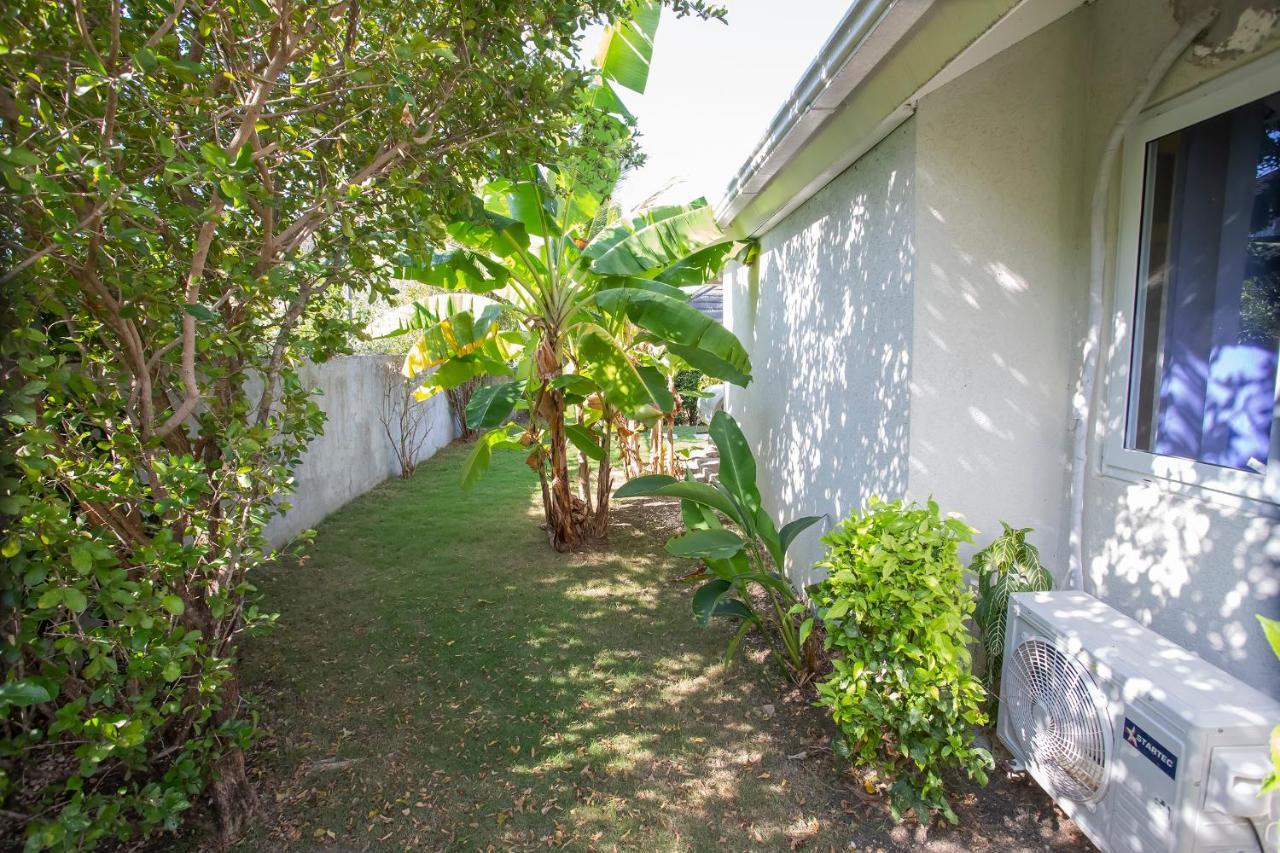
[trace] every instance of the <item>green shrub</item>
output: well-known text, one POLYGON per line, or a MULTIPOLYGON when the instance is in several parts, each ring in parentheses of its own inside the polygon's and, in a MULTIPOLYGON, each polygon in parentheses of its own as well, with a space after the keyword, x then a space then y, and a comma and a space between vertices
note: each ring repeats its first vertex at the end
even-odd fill
MULTIPOLYGON (((1259 795, 1265 795, 1280 789, 1280 724, 1276 724, 1272 731, 1270 739, 1270 753, 1272 766, 1268 774, 1263 780, 1259 795)), ((1258 620, 1261 626, 1274 654, 1280 659, 1280 621, 1257 615, 1258 620)))
MULTIPOLYGON (((209 798, 221 843, 234 839, 257 808, 243 753, 254 725, 235 672, 240 639, 272 621, 257 609, 252 579, 266 558, 265 525, 283 509, 302 455, 324 422, 301 368, 345 350, 362 325, 351 301, 388 298, 393 258, 431 257, 462 210, 478 211, 473 190, 484 176, 521 173, 529 163, 565 162, 612 175, 633 153, 625 121, 588 106, 598 75, 574 62, 582 28, 630 16, 635 6, 622 0, 527 0, 521 3, 367 2, 335 5, 234 0, 224 4, 7 0, 0 7, 0 473, 0 850, 137 848, 176 825, 197 797, 209 798)), ((698 0, 663 0, 682 14, 721 15, 698 0)))
POLYGON ((969 567, 976 577, 978 585, 978 600, 974 620, 979 629, 986 658, 984 681, 988 694, 993 699, 999 696, 999 683, 1005 639, 1005 622, 1010 594, 1015 592, 1046 591, 1052 589, 1052 577, 1042 565, 1038 549, 1025 540, 1032 528, 1015 529, 1001 521, 1003 533, 984 549, 975 555, 969 567))
POLYGON ((702 421, 697 408, 698 401, 703 395, 701 391, 708 383, 712 384, 722 381, 717 379, 707 377, 698 370, 690 369, 677 371, 674 378, 675 390, 679 394, 681 406, 677 419, 678 424, 689 425, 699 425, 702 421))
POLYGON ((615 492, 617 499, 654 495, 680 498, 685 534, 668 540, 666 550, 676 556, 700 559, 712 577, 697 589, 691 602, 695 617, 704 627, 714 618, 729 620, 738 626, 725 652, 724 663, 730 664, 744 636, 755 626, 783 669, 798 684, 807 683, 816 671, 817 659, 812 617, 784 574, 785 554, 798 534, 822 519, 818 516, 799 517, 778 528, 764 507, 756 481, 756 462, 741 428, 731 416, 720 410, 713 417, 708 431, 720 455, 720 474, 714 484, 678 480, 663 473, 632 478, 615 492))
POLYGON ((943 519, 933 500, 925 507, 871 499, 862 515, 855 513, 822 539, 829 547, 826 559, 818 564, 828 572, 826 580, 811 588, 819 617, 824 621, 827 647, 835 652, 832 674, 818 685, 819 704, 829 709, 843 736, 837 747, 854 765, 892 781, 890 799, 895 818, 912 809, 923 822, 934 808, 954 823, 957 819, 947 800, 942 774, 949 769, 961 770, 985 785, 991 754, 973 745, 974 727, 985 724, 983 687, 972 673, 965 618, 975 609, 957 553, 958 542, 971 541, 972 529, 956 518, 943 519))

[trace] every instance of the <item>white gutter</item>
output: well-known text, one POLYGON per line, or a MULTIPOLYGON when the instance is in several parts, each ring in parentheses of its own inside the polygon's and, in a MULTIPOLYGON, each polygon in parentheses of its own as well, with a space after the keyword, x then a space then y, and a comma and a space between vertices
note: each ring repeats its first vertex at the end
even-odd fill
POLYGON ((730 222, 794 155, 878 63, 937 0, 855 0, 772 120, 763 137, 729 185, 724 198, 716 208, 717 219, 722 223, 730 222))
MULTIPOLYGON (((725 230, 768 184, 789 164, 824 124, 933 6, 953 0, 861 0, 853 4, 772 121, 766 133, 727 188, 725 196, 716 207, 717 220, 725 230)), ((871 131, 849 141, 848 146, 816 176, 795 191, 784 205, 772 211, 762 223, 752 224, 746 236, 756 236, 769 230, 911 117, 920 99, 1084 4, 1088 0, 1023 0, 897 107, 883 116, 871 131)))

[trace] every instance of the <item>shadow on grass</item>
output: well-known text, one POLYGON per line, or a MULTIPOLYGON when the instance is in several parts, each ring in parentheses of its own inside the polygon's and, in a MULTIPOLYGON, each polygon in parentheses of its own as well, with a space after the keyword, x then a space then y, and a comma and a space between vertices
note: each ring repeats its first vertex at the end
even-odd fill
MULTIPOLYGON (((679 524, 675 506, 659 501, 618 502, 609 545, 573 555, 554 554, 537 524, 536 480, 518 457, 499 455, 489 475, 470 493, 457 486, 457 473, 468 448, 454 446, 424 465, 411 481, 391 481, 348 506, 323 524, 309 558, 283 563, 261 576, 266 608, 281 613, 279 629, 246 645, 243 667, 267 734, 253 758, 266 816, 243 848, 334 846, 361 849, 532 849, 553 845, 605 849, 786 848, 800 842, 843 849, 850 841, 913 845, 917 838, 889 822, 880 804, 865 805, 831 765, 823 717, 797 695, 784 700, 781 682, 759 654, 727 673, 718 665, 729 628, 699 629, 689 613, 689 588, 671 580, 690 568, 661 549, 679 524)), ((993 844, 1003 849, 1054 844, 1061 828, 1042 797, 1020 797, 1027 802, 986 821, 993 844)))

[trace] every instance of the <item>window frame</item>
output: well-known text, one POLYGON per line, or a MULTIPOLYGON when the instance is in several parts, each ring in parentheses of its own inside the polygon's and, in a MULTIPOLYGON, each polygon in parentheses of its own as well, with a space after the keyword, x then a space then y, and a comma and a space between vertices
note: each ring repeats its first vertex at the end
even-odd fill
MULTIPOLYGON (((1280 401, 1273 409, 1270 453, 1265 475, 1124 447, 1131 422, 1130 402, 1135 386, 1133 344, 1144 316, 1137 309, 1138 281, 1143 259, 1142 239, 1148 184, 1146 180, 1147 143, 1250 102, 1280 91, 1280 50, 1145 111, 1125 140, 1122 158, 1112 328, 1102 452, 1102 472, 1125 479, 1154 482, 1173 492, 1231 504, 1273 517, 1280 517, 1280 401)), ((1276 396, 1280 400, 1280 376, 1276 396)))

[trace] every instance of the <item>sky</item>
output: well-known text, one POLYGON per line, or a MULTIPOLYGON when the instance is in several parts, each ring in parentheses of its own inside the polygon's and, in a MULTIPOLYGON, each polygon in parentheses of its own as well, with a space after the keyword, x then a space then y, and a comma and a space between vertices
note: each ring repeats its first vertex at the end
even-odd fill
MULTIPOLYGON (((848 7, 850 0, 721 0, 728 9, 728 23, 676 17, 665 9, 655 39, 654 58, 645 95, 622 91, 625 102, 638 119, 641 145, 647 156, 647 164, 625 176, 616 196, 624 210, 633 208, 675 181, 660 197, 666 202, 684 202, 704 195, 713 206, 722 199, 727 184, 753 150, 780 107, 848 7)), ((598 41, 589 37, 585 46, 593 52, 598 41)))

